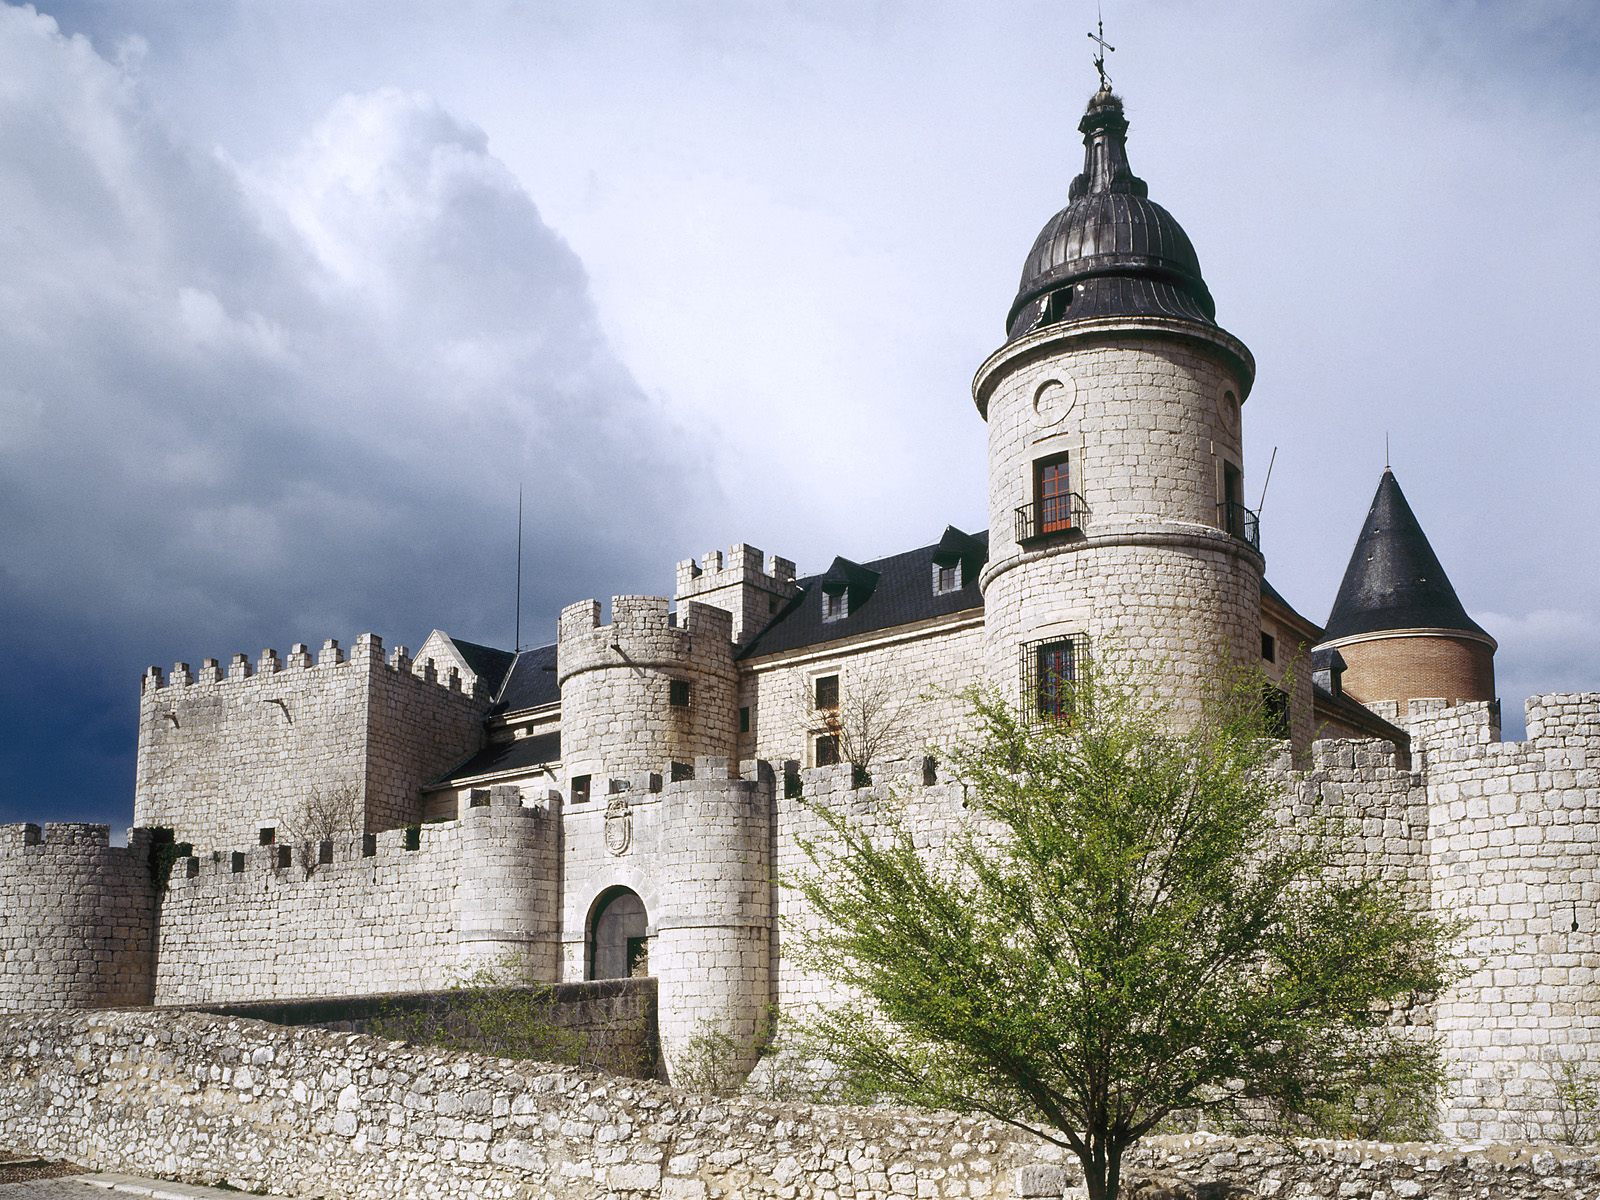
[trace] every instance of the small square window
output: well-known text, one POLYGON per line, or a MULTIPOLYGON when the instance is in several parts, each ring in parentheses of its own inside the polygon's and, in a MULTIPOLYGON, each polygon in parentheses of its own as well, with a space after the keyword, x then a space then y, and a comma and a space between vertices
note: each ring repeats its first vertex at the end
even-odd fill
POLYGON ((690 706, 691 700, 691 685, 689 680, 674 679, 669 682, 669 704, 674 707, 686 708, 690 706))
POLYGON ((1273 635, 1263 632, 1261 636, 1261 657, 1268 662, 1276 662, 1276 640, 1273 635))
POLYGON ((264 846, 274 845, 275 841, 275 827, 261 827, 258 834, 259 845, 264 846))
POLYGON ((823 614, 824 621, 834 621, 842 619, 848 615, 848 591, 842 590, 824 591, 822 596, 823 614))
POLYGON ((826 734, 817 737, 815 741, 815 765, 820 766, 837 765, 840 761, 840 755, 839 744, 837 736, 832 734, 826 734))
POLYGON ((591 778, 589 774, 574 776, 571 782, 571 799, 574 804, 586 803, 590 800, 591 778))
POLYGON ((814 693, 815 707, 820 710, 833 710, 838 708, 840 692, 839 687, 839 676, 835 674, 816 678, 814 682, 814 693))
POLYGON ((748 733, 751 729, 751 710, 749 706, 742 706, 739 710, 739 724, 738 728, 740 733, 748 733))

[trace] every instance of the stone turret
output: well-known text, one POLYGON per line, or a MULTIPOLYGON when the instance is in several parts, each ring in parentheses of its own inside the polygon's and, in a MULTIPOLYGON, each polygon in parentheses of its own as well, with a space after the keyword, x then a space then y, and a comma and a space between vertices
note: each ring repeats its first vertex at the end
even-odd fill
POLYGON ((1341 685, 1345 693, 1367 705, 1378 705, 1403 723, 1413 700, 1438 699, 1449 705, 1495 699, 1494 666, 1495 640, 1467 614, 1392 471, 1386 467, 1339 589, 1319 650, 1338 652, 1344 663, 1341 685))
POLYGON ((621 595, 612 600, 612 623, 602 625, 600 603, 590 599, 564 608, 559 619, 557 674, 562 696, 562 753, 570 787, 587 785, 596 799, 609 791, 609 780, 633 780, 661 770, 668 763, 690 764, 699 756, 730 757, 735 753, 737 684, 733 659, 732 616, 722 608, 687 602, 673 615, 665 598, 621 595))
POLYGON ((990 561, 983 573, 987 666, 991 683, 1043 712, 1066 704, 1064 684, 1088 653, 1137 661, 1158 670, 1168 699, 1182 709, 1199 703, 1220 662, 1254 663, 1259 657, 1261 556, 1254 514, 1244 509, 1241 407, 1253 383, 1254 361, 1244 345, 1215 324, 1213 304, 1188 237, 1129 168, 1122 101, 1106 89, 1094 96, 1080 125, 1085 145, 1085 169, 1071 184, 1069 205, 1047 223, 1031 251, 1007 323, 1008 341, 979 368, 972 393, 989 427, 990 561))
POLYGON ((797 592, 795 563, 787 559, 772 555, 769 562, 759 548, 741 543, 732 546, 726 560, 721 551, 709 551, 698 563, 693 559, 681 560, 676 566, 675 602, 680 605, 690 599, 727 610, 733 615, 733 641, 741 646, 759 633, 797 592))

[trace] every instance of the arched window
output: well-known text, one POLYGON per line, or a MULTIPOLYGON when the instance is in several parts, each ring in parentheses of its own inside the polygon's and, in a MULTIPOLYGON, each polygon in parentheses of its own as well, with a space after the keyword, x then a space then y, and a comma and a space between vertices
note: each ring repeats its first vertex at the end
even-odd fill
POLYGON ((592 911, 588 939, 589 979, 624 978, 649 975, 648 955, 647 916, 644 904, 637 894, 627 888, 617 887, 602 893, 592 911))

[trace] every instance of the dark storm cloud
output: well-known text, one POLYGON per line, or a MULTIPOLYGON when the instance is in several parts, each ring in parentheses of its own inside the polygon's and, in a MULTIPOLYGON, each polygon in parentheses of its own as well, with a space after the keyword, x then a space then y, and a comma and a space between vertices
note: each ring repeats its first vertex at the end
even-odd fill
POLYGON ((548 618, 559 604, 616 583, 652 587, 680 547, 693 496, 712 502, 681 437, 613 354, 600 330, 583 266, 477 131, 425 96, 389 90, 341 99, 289 160, 247 169, 186 144, 158 118, 130 71, 31 11, 0 7, 0 631, 0 819, 65 814, 123 819, 128 812, 135 684, 141 665, 375 631, 414 644, 432 624, 501 644, 509 640, 511 551, 517 482, 528 486, 528 612, 548 618))

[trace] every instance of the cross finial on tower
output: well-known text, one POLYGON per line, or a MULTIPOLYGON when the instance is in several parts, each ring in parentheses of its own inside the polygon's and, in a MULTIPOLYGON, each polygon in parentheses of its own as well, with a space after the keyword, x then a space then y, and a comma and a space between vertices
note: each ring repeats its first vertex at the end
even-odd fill
POLYGON ((1094 65, 1099 75, 1101 91, 1111 91, 1111 81, 1105 70, 1105 56, 1107 52, 1113 52, 1116 48, 1106 42, 1103 36, 1103 21, 1097 9, 1097 31, 1087 35, 1091 40, 1097 43, 1098 51, 1093 60, 1094 65))

